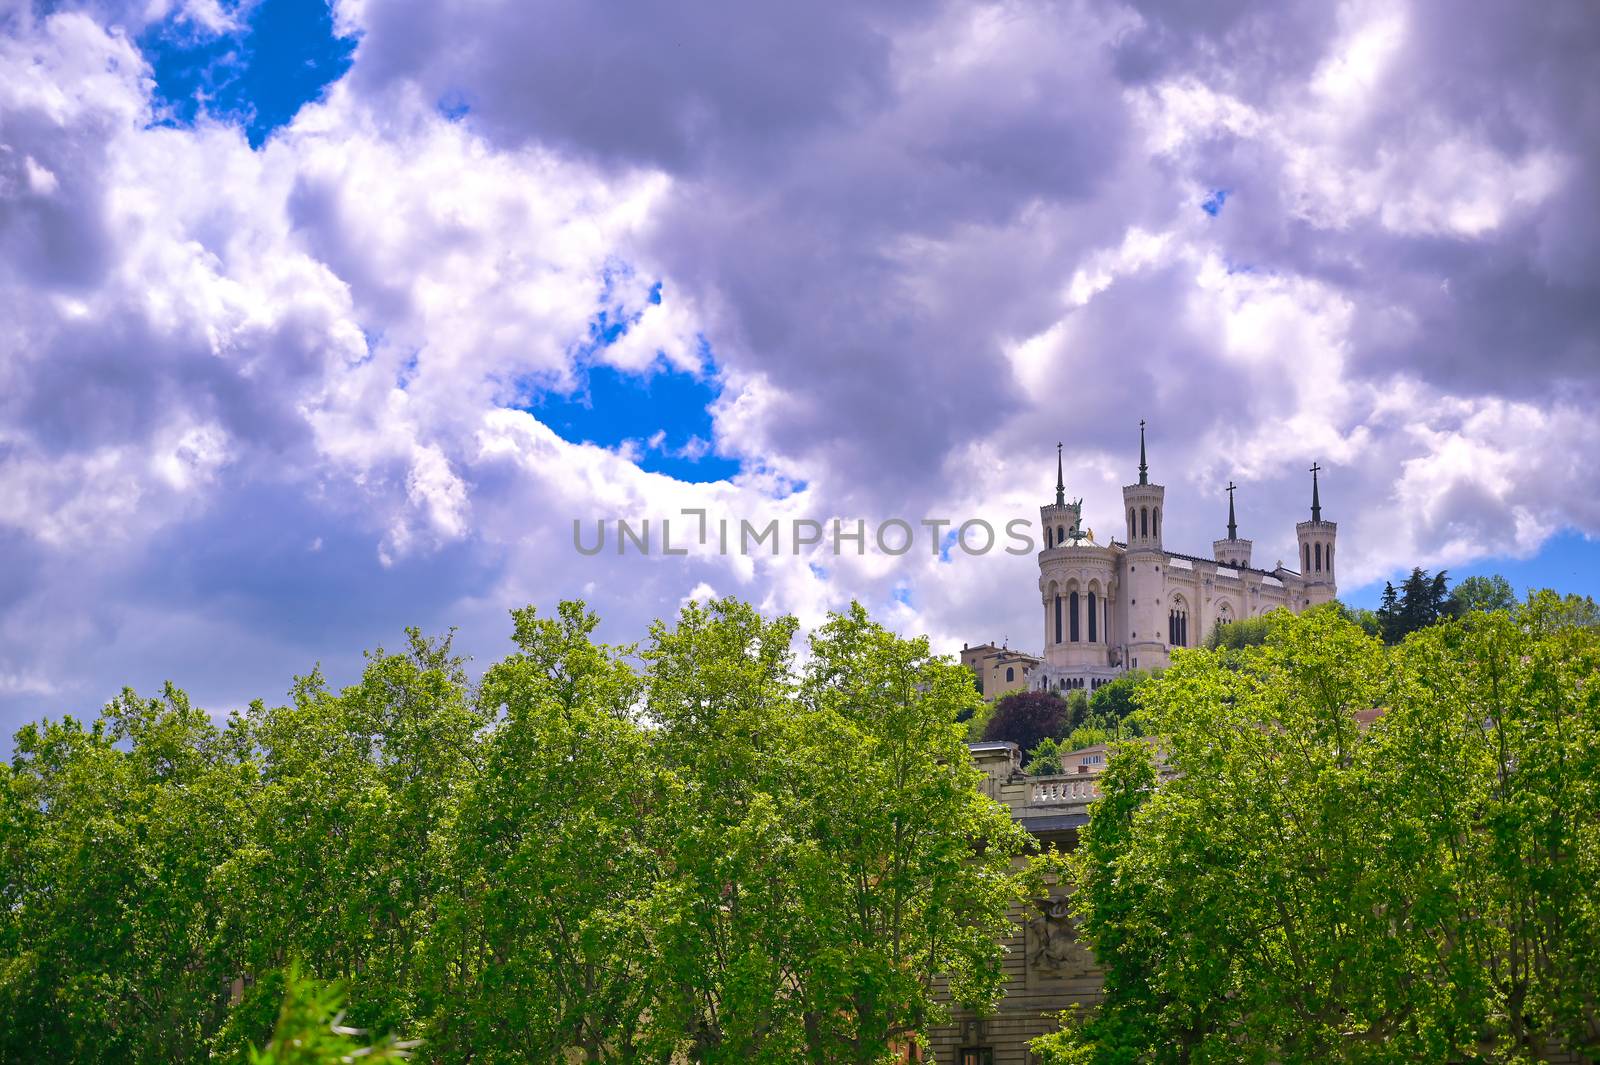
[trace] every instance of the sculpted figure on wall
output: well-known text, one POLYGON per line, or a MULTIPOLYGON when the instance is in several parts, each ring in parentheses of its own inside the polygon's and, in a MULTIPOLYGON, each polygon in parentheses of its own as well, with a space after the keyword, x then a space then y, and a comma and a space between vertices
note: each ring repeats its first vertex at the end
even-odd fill
POLYGON ((1092 965, 1091 953, 1078 939, 1067 899, 1035 900, 1038 911, 1028 922, 1028 964, 1043 975, 1070 978, 1088 975, 1092 965))

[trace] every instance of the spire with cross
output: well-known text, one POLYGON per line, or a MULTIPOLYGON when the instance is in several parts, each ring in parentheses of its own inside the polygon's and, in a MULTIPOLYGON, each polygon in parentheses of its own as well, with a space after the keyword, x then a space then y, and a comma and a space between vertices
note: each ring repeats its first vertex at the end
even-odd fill
POLYGON ((1234 493, 1237 487, 1231 480, 1225 491, 1229 494, 1228 535, 1228 540, 1237 540, 1237 527, 1234 504, 1234 493))
POLYGON ((1059 440, 1057 445, 1058 457, 1058 476, 1056 488, 1056 505, 1061 506, 1065 504, 1063 471, 1062 468, 1062 451, 1063 445, 1059 440))
POLYGON ((1148 466, 1146 458, 1145 432, 1146 422, 1142 418, 1139 424, 1140 430, 1140 452, 1139 475, 1139 484, 1143 485, 1148 484, 1148 466))
POLYGON ((1320 465, 1314 462, 1310 470, 1313 476, 1313 493, 1311 509, 1311 521, 1316 522, 1321 522, 1321 511, 1317 475, 1321 469, 1320 465))

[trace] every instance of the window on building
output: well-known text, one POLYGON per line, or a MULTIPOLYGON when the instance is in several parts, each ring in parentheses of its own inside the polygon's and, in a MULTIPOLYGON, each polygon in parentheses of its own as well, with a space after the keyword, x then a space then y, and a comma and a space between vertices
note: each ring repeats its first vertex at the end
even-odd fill
POLYGON ((1314 547, 1315 568, 1317 572, 1322 572, 1322 548, 1319 542, 1314 547))
POLYGON ((1309 573, 1311 570, 1311 553, 1310 544, 1304 546, 1304 558, 1303 571, 1309 573))
POLYGON ((1052 529, 1046 525, 1045 529, 1046 547, 1048 550, 1052 545, 1052 529))
POLYGON ((1097 600, 1096 593, 1090 591, 1087 598, 1088 618, 1088 642, 1093 643, 1097 641, 1097 600))
POLYGON ((1152 519, 1152 533, 1155 538, 1159 539, 1160 535, 1159 522, 1159 507, 1153 508, 1152 519))
POLYGON ((1008 683, 1014 681, 1014 667, 1007 667, 1006 674, 1006 680, 1008 683))
POLYGON ((1140 508, 1140 533, 1141 537, 1147 537, 1149 533, 1149 515, 1148 508, 1140 508))
POLYGON ((1054 642, 1058 643, 1062 642, 1063 635, 1062 602, 1061 596, 1057 595, 1054 600, 1054 642))
POLYGON ((1069 612, 1068 625, 1070 642, 1080 642, 1079 603, 1079 594, 1076 590, 1069 594, 1069 612))
POLYGON ((1129 512, 1128 535, 1130 540, 1134 537, 1136 530, 1135 512, 1131 507, 1129 512))
POLYGON ((993 1065, 993 1048, 981 1047, 966 1047, 959 1050, 959 1065, 993 1065))

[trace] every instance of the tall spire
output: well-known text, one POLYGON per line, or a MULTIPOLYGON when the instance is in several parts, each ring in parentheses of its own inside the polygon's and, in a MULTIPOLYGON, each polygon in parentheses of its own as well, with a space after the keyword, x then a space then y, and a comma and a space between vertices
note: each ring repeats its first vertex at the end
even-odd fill
POLYGON ((1142 418, 1140 422, 1140 453, 1139 476, 1139 484, 1143 485, 1148 484, 1148 467, 1146 459, 1145 434, 1145 422, 1142 418))
POLYGON ((1057 506, 1061 506, 1065 505, 1064 489, 1064 482, 1062 468, 1062 443, 1058 442, 1057 446, 1058 452, 1058 476, 1056 488, 1056 498, 1055 502, 1057 506))
POLYGON ((1311 520, 1316 523, 1321 521, 1321 512, 1317 475, 1321 467, 1315 461, 1310 470, 1313 475, 1313 494, 1311 508, 1311 520))
POLYGON ((1228 540, 1237 540, 1237 525, 1235 516, 1234 501, 1234 492, 1237 486, 1231 481, 1226 490, 1229 495, 1228 536, 1228 540))

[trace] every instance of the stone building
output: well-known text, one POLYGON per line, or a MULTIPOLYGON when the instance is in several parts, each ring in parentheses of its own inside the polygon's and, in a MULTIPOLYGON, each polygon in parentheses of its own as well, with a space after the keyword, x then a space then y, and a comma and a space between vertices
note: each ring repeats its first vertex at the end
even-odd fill
POLYGON ((1004 646, 998 647, 987 643, 975 646, 963 645, 960 658, 962 664, 973 670, 979 692, 985 701, 992 701, 1012 691, 1029 690, 1032 673, 1042 663, 1038 657, 1004 646))
POLYGON ((1099 544, 1082 527, 1082 500, 1067 500, 1058 444, 1058 476, 1054 502, 1040 508, 1046 543, 1038 556, 1044 628, 1044 664, 1031 672, 1031 688, 1058 690, 1098 687, 1130 668, 1151 669, 1168 665, 1172 647, 1200 645, 1212 627, 1284 607, 1296 613, 1335 598, 1336 523, 1322 519, 1317 475, 1321 467, 1314 465, 1310 519, 1296 525, 1298 571, 1279 562, 1272 570, 1252 566, 1252 540, 1240 538, 1230 482, 1227 536, 1213 542, 1211 557, 1168 551, 1163 540, 1165 486, 1150 482, 1142 421, 1138 481, 1122 489, 1122 510, 1127 515, 1125 540, 1099 544))
MULTIPOLYGON (((932 1059, 942 1065, 1030 1065, 1035 1060, 1028 1049, 1029 1040, 1056 1029, 1056 1014, 1075 1003, 1089 1005, 1098 999, 1102 978, 1090 952, 1079 940, 1065 898, 1055 890, 1050 898, 1031 901, 1014 912, 1014 931, 1006 943, 1005 994, 996 1013, 986 1017, 957 1009, 950 1024, 932 1032, 932 1059)), ((1063 775, 1029 776, 1022 773, 1022 751, 1010 742, 988 742, 969 745, 976 764, 984 773, 982 788, 987 795, 1007 805, 1015 819, 1044 845, 1069 850, 1076 846, 1078 831, 1088 823, 1087 805, 1098 796, 1097 778, 1104 767, 1104 744, 1063 755, 1063 775)))

